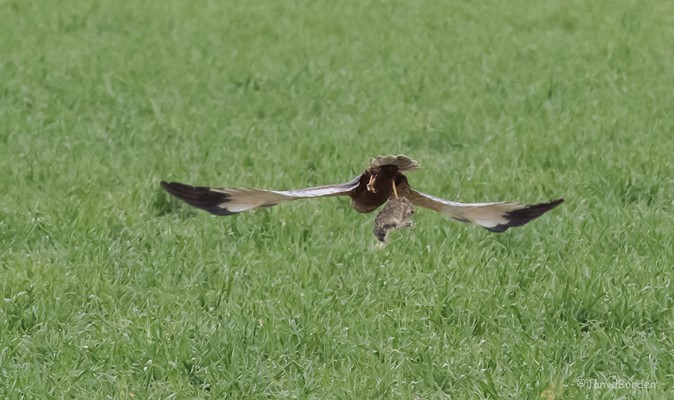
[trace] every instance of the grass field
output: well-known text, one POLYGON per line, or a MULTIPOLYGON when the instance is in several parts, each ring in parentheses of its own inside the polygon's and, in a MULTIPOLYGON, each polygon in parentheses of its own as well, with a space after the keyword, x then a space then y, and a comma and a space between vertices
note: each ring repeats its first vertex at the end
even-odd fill
POLYGON ((165 399, 205 398, 410 399, 494 399, 671 398, 674 388, 674 45, 674 2, 602 1, 364 2, 86 1, 0 0, 0 398, 165 399), (353 213, 346 198, 305 201, 220 219, 170 199, 158 186, 161 179, 200 184, 285 189, 346 181, 364 170, 371 156, 400 152, 420 161, 424 169, 410 174, 411 185, 434 195, 460 201, 543 201, 564 196, 568 202, 531 224, 499 235, 445 219, 430 211, 418 211, 415 229, 393 233, 389 247, 374 250, 373 216, 353 213))

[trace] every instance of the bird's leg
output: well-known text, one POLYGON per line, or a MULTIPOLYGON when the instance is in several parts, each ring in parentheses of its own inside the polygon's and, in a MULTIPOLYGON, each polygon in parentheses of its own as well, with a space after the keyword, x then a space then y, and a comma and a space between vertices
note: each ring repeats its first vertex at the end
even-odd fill
POLYGON ((376 174, 375 176, 374 174, 370 176, 370 178, 369 182, 366 187, 367 187, 367 190, 373 193, 376 193, 376 190, 374 186, 376 178, 376 174))
POLYGON ((392 180, 392 184, 393 192, 395 196, 396 201, 398 199, 398 195, 396 187, 395 180, 392 180))

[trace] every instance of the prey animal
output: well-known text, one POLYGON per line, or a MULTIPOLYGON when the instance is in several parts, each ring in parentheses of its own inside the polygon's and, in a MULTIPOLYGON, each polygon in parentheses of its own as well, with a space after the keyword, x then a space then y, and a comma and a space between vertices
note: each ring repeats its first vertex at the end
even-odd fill
POLYGON ((383 208, 378 214, 375 219, 373 232, 377 240, 384 244, 387 243, 389 231, 412 227, 414 224, 410 219, 415 212, 414 207, 410 201, 404 197, 389 199, 383 208))
POLYGON ((374 157, 365 171, 347 182, 292 190, 269 190, 250 188, 221 188, 205 186, 196 186, 175 182, 161 181, 161 187, 172 195, 192 206, 219 216, 227 216, 262 207, 267 207, 294 200, 323 197, 350 196, 353 210, 362 213, 368 213, 374 211, 391 199, 405 198, 414 206, 430 209, 458 221, 479 226, 493 232, 503 232, 512 227, 521 226, 539 217, 562 203, 564 198, 536 204, 525 204, 517 202, 498 202, 464 203, 447 200, 417 191, 410 186, 406 173, 420 168, 417 162, 404 155, 374 157))

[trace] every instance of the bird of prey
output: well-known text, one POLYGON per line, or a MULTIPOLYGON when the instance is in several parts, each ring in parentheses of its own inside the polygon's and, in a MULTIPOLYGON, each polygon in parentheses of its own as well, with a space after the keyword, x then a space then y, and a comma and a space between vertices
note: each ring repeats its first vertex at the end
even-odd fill
POLYGON ((217 188, 202 186, 195 186, 174 182, 161 181, 161 187, 174 196, 192 206, 219 216, 227 216, 262 207, 267 207, 288 201, 310 198, 340 196, 350 196, 353 210, 362 213, 368 213, 375 210, 391 199, 406 198, 412 205, 433 210, 461 222, 477 225, 493 232, 504 232, 509 228, 523 225, 561 204, 565 199, 559 199, 537 204, 525 204, 514 202, 464 203, 446 200, 412 189, 405 174, 420 167, 417 162, 403 155, 378 156, 371 159, 369 167, 361 174, 344 183, 312 187, 303 189, 279 191, 248 188, 217 188))

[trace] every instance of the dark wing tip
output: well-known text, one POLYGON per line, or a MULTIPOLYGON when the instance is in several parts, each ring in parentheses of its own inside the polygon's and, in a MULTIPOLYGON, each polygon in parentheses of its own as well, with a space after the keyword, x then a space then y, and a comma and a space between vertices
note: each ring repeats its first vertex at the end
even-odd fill
POLYGON ((213 191, 210 187, 198 186, 193 186, 176 182, 171 182, 161 181, 160 184, 162 188, 172 195, 194 207, 202 209, 216 215, 223 216, 232 215, 237 213, 230 212, 227 208, 223 208, 222 204, 229 202, 230 194, 213 191))
POLYGON ((563 197, 549 202, 530 205, 528 205, 520 209, 508 212, 505 216, 508 220, 508 224, 502 224, 486 229, 498 233, 505 232, 508 228, 521 226, 539 217, 564 202, 563 197))

